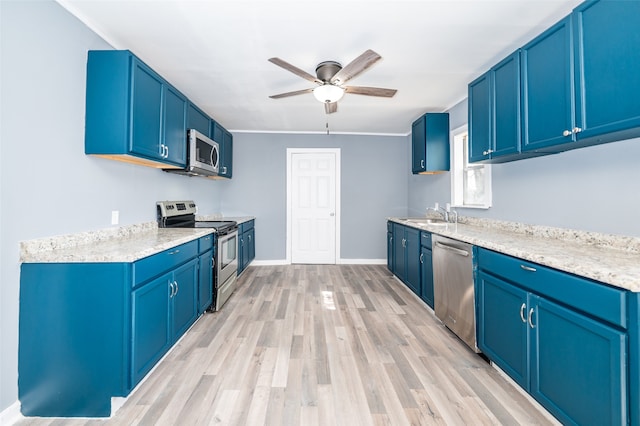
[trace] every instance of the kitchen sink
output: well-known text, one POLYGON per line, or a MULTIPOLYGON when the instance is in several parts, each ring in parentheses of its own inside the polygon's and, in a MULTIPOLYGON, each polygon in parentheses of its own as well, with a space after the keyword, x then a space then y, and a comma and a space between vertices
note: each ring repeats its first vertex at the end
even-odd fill
POLYGON ((441 226, 445 226, 449 223, 442 219, 430 218, 408 218, 410 219, 405 219, 407 223, 408 222, 418 224, 430 225, 441 226))

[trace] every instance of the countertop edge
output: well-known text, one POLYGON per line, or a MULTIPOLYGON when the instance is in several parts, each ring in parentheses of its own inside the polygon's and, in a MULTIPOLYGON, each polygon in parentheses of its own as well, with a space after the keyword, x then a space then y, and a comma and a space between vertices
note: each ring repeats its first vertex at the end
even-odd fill
MULTIPOLYGON (((405 218, 389 217, 387 220, 417 229, 448 237, 525 260, 629 291, 640 292, 640 253, 633 250, 621 250, 615 243, 616 236, 602 234, 603 241, 598 240, 597 233, 558 229, 557 233, 549 232, 549 227, 541 227, 539 233, 535 226, 514 224, 515 228, 527 227, 526 232, 518 232, 490 223, 491 226, 482 226, 476 223, 471 224, 465 223, 442 225, 431 225, 408 222, 405 218)), ((636 238, 620 236, 620 240, 622 244, 636 238)))

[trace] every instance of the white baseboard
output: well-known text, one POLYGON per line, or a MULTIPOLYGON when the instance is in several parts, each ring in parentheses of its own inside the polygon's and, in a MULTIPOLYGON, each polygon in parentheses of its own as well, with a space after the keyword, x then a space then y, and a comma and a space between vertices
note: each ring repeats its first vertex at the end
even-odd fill
POLYGON ((337 264, 348 265, 346 264, 361 265, 373 265, 386 264, 388 260, 384 259, 340 259, 337 263, 337 264))
POLYGON ((253 260, 250 265, 255 266, 268 266, 287 265, 291 263, 284 259, 280 260, 253 260))
POLYGON ((20 401, 15 401, 14 403, 2 411, 0 413, 0 425, 4 426, 8 426, 13 425, 19 421, 26 418, 21 414, 20 409, 20 401))
MULTIPOLYGON (((388 260, 384 259, 340 259, 335 263, 345 265, 349 264, 370 265, 377 264, 386 264, 388 260)), ((291 264, 289 260, 283 259, 279 260, 255 260, 251 262, 251 266, 268 266, 283 265, 287 265, 291 264)))

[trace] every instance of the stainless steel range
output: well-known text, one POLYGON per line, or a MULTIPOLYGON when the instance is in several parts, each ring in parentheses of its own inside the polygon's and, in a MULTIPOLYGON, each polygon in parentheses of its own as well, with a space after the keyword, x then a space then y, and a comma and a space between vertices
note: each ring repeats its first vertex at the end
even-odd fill
POLYGON ((193 201, 158 201, 157 206, 157 219, 159 228, 213 228, 215 237, 214 244, 213 278, 212 282, 213 302, 208 311, 218 311, 236 289, 237 263, 237 253, 238 229, 236 221, 196 221, 195 215, 197 210, 196 205, 193 201))

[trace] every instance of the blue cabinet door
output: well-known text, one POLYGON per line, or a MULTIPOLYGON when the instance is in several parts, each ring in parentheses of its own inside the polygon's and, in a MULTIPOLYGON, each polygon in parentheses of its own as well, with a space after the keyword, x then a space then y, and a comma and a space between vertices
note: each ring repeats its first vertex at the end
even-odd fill
POLYGON ((406 227, 405 230, 405 253, 406 270, 405 283, 416 295, 420 296, 421 292, 420 287, 421 272, 420 265, 421 267, 420 258, 420 231, 414 228, 406 227))
POLYGON ((556 304, 541 297, 530 296, 534 313, 531 322, 532 343, 531 352, 531 394, 564 423, 604 425, 605 424, 627 424, 626 335, 619 331, 556 304))
POLYGON ((493 158, 516 154, 520 152, 521 130, 520 123, 521 119, 520 110, 520 51, 518 50, 492 68, 493 82, 492 97, 493 130, 492 134, 491 157, 493 158))
POLYGON ((187 111, 187 128, 196 130, 205 135, 210 136, 210 123, 211 121, 207 115, 203 112, 196 106, 189 101, 187 111))
POLYGON ((448 113, 426 113, 412 124, 412 170, 413 174, 426 173, 435 173, 449 170, 450 166, 449 125, 449 117, 448 113))
POLYGON ((573 14, 574 32, 574 42, 576 57, 576 68, 575 72, 578 122, 576 126, 582 129, 577 138, 582 139, 604 136, 609 133, 640 127, 640 103, 637 98, 640 93, 640 33, 640 1, 610 1, 602 0, 586 2, 579 6, 573 14))
POLYGON ((491 110, 492 106, 491 99, 491 72, 487 72, 469 84, 468 91, 468 117, 469 129, 468 153, 470 162, 475 162, 489 159, 492 146, 492 134, 493 120, 491 110))
POLYGON ((163 82, 161 78, 145 65, 134 58, 132 62, 132 92, 131 96, 132 110, 131 124, 132 128, 132 135, 130 151, 154 159, 163 159, 161 136, 163 82))
POLYGON ((165 147, 165 157, 166 161, 173 163, 182 167, 186 166, 186 120, 187 100, 181 93, 169 85, 164 85, 164 111, 163 134, 163 142, 165 147))
POLYGON ((393 225, 393 255, 394 273, 400 280, 404 281, 406 276, 406 266, 405 235, 405 226, 395 223, 393 225))
POLYGON ((220 159, 220 176, 228 178, 232 178, 233 152, 233 137, 231 133, 225 130, 224 129, 223 136, 223 142, 221 146, 220 159))
POLYGON ((133 319, 132 334, 132 382, 134 387, 165 353, 172 343, 170 317, 170 297, 172 290, 171 284, 173 280, 173 273, 168 273, 161 276, 132 292, 132 315, 133 319))
POLYGON ((528 333, 527 324, 527 292, 481 271, 478 275, 477 287, 478 325, 478 347, 494 362, 519 384, 525 389, 529 389, 528 333))
POLYGON ((248 249, 248 254, 247 265, 255 259, 255 228, 252 228, 247 232, 248 236, 248 243, 247 241, 248 249))
POLYGON ((172 321, 172 339, 175 341, 191 326, 198 316, 198 307, 197 303, 198 293, 198 260, 194 259, 176 269, 173 273, 173 279, 174 289, 171 297, 172 313, 171 317, 172 321))
POLYGON ((423 115, 412 124, 412 131, 411 135, 412 139, 412 170, 413 174, 422 172, 426 170, 426 150, 425 143, 426 137, 425 116, 423 115))
POLYGON ((233 135, 216 122, 212 122, 212 139, 219 144, 220 152, 220 161, 219 176, 230 178, 232 177, 233 147, 233 135))
MULTIPOLYGON (((393 232, 388 231, 387 234, 387 268, 393 273, 395 272, 394 267, 394 256, 393 252, 394 244, 393 232)), ((392 225, 391 226, 393 229, 392 225)))
POLYGON ((552 152, 562 151, 556 145, 573 141, 576 135, 571 131, 575 128, 574 115, 573 74, 571 18, 566 17, 522 48, 522 88, 523 138, 522 151, 541 150, 552 152))
POLYGON ((434 298, 433 275, 432 249, 421 246, 420 252, 421 272, 420 297, 432 308, 434 308, 434 298))
POLYGON ((198 313, 202 313, 212 304, 213 286, 213 272, 212 268, 213 264, 213 250, 210 250, 199 256, 199 263, 198 270, 199 268, 198 289, 198 313))

